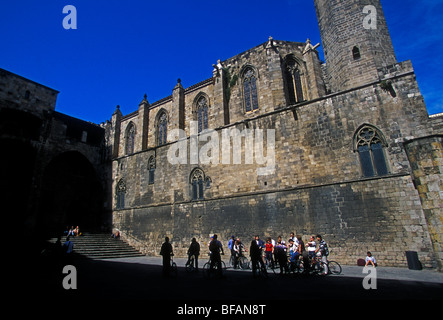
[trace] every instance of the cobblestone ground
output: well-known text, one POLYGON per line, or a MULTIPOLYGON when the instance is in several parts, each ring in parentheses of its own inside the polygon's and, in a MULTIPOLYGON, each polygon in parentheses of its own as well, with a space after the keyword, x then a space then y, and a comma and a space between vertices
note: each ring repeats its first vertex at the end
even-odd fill
MULTIPOLYGON (((264 303, 270 306, 274 301, 291 300, 308 300, 321 298, 334 300, 355 299, 361 300, 372 299, 389 300, 412 299, 443 299, 443 273, 425 270, 410 270, 406 268, 385 268, 381 266, 377 268, 376 289, 364 289, 363 282, 365 275, 362 271, 363 267, 343 266, 343 275, 315 276, 283 276, 270 274, 268 278, 252 278, 252 271, 225 270, 223 279, 206 279, 202 272, 189 274, 184 270, 185 259, 175 259, 178 266, 178 274, 176 278, 162 278, 161 259, 154 256, 108 260, 94 260, 82 259, 59 262, 42 261, 38 263, 39 270, 38 279, 33 285, 25 288, 15 287, 23 298, 25 292, 34 297, 43 297, 52 301, 59 299, 126 299, 149 300, 168 300, 176 306, 183 302, 188 302, 188 306, 204 301, 221 302, 226 301, 238 303, 264 303), (74 265, 77 289, 64 289, 63 282, 67 280, 74 274, 62 271, 65 265, 74 265)), ((201 268, 207 259, 201 259, 199 264, 201 268)), ((171 312, 177 307, 172 307, 171 312)))

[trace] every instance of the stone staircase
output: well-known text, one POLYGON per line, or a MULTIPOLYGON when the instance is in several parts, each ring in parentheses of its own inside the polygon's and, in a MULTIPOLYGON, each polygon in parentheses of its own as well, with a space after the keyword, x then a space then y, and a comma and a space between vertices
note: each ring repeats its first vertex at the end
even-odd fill
MULTIPOLYGON (((104 259, 128 257, 145 256, 143 254, 121 239, 117 239, 111 238, 110 234, 96 233, 86 233, 77 237, 70 237, 70 239, 74 244, 74 256, 92 259, 104 259)), ((64 235, 61 239, 62 245, 66 239, 64 235)), ((51 239, 50 242, 55 243, 56 239, 51 239)))

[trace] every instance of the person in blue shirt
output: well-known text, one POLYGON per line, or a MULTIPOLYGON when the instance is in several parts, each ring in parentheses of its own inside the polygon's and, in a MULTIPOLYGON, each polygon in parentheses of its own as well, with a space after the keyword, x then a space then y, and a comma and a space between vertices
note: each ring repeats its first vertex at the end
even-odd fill
POLYGON ((71 240, 70 242, 70 236, 67 236, 65 243, 63 245, 63 253, 68 254, 69 254, 73 252, 74 244, 71 240))

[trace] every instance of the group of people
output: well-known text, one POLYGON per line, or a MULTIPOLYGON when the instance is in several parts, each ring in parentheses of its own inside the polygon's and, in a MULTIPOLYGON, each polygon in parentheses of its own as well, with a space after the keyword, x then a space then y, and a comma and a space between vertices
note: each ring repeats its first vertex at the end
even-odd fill
MULTIPOLYGON (((327 243, 323 240, 321 235, 311 236, 309 241, 305 245, 300 235, 296 237, 292 231, 287 242, 285 242, 280 235, 276 241, 269 236, 264 242, 257 234, 251 241, 249 249, 249 254, 251 260, 251 264, 254 274, 257 267, 265 267, 265 263, 273 265, 275 261, 278 261, 281 273, 287 272, 288 268, 288 254, 290 262, 294 262, 301 256, 306 259, 312 259, 317 255, 326 265, 325 273, 327 273, 327 258, 329 251, 327 243)), ((222 242, 221 244, 216 233, 211 239, 208 245, 211 258, 211 269, 217 266, 217 270, 222 276, 221 257, 224 253, 222 242)), ((248 250, 238 237, 231 236, 228 242, 228 248, 231 253, 234 268, 238 267, 239 258, 244 255, 248 250)), ((163 256, 163 274, 168 277, 171 263, 171 256, 173 256, 173 250, 168 237, 166 237, 159 254, 163 256)), ((198 272, 198 258, 200 254, 200 245, 194 237, 187 252, 188 256, 187 266, 191 261, 191 257, 194 256, 194 268, 198 272)))
MULTIPOLYGON (((324 274, 328 274, 328 263, 327 258, 329 254, 329 250, 328 245, 320 234, 310 236, 309 241, 305 244, 300 235, 296 237, 292 231, 287 242, 282 239, 282 236, 278 236, 277 241, 268 236, 264 242, 257 234, 252 240, 249 249, 249 255, 254 276, 257 267, 264 268, 266 264, 270 264, 272 268, 277 260, 280 270, 281 275, 288 271, 288 258, 290 263, 294 263, 300 258, 304 259, 304 265, 308 266, 313 262, 315 257, 319 258, 324 264, 324 274)), ((211 269, 217 266, 217 270, 222 276, 221 257, 224 253, 222 244, 218 239, 216 233, 211 239, 208 245, 211 258, 211 269)), ((232 235, 228 242, 228 248, 231 253, 234 268, 238 267, 240 257, 245 255, 248 251, 246 247, 239 238, 232 235)), ((163 257, 163 272, 166 277, 169 273, 170 263, 170 257, 173 255, 172 246, 169 242, 169 238, 166 237, 161 249, 160 253, 163 257)), ((200 244, 193 237, 190 246, 187 252, 188 258, 186 265, 191 263, 191 257, 194 257, 194 268, 198 272, 198 258, 200 254, 200 244)), ((376 266, 376 260, 368 250, 365 261, 366 265, 376 266)))
MULTIPOLYGON (((305 245, 301 237, 291 232, 288 242, 283 241, 282 236, 278 236, 277 241, 269 237, 264 241, 260 239, 257 234, 251 242, 250 251, 250 255, 253 271, 258 267, 264 267, 264 263, 269 264, 273 267, 275 262, 278 262, 281 274, 288 271, 288 255, 290 263, 295 263, 301 256, 308 261, 316 256, 320 257, 323 262, 327 263, 327 258, 329 251, 327 243, 323 240, 321 235, 311 236, 309 242, 305 245)), ((231 250, 231 254, 234 258, 234 269, 237 265, 236 261, 248 250, 241 245, 241 241, 232 236, 227 245, 231 250)), ((328 272, 327 267, 324 272, 328 272)))
POLYGON ((74 226, 71 226, 69 229, 69 226, 67 226, 65 232, 63 232, 67 235, 65 236, 79 236, 81 235, 80 231, 79 226, 76 226, 74 229, 74 226))

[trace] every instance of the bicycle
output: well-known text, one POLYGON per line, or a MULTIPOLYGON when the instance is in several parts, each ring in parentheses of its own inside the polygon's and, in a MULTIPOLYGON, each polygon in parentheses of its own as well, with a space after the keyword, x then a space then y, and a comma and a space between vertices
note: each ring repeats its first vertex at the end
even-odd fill
POLYGON ((268 273, 266 269, 266 265, 264 264, 259 263, 258 259, 257 261, 251 261, 252 265, 253 278, 254 277, 259 277, 261 276, 265 278, 268 278, 268 273))
MULTIPOLYGON (((203 267, 204 274, 207 278, 211 278, 215 277, 216 274, 221 275, 221 271, 218 270, 218 263, 214 264, 213 268, 211 268, 212 256, 209 252, 209 258, 208 262, 205 263, 203 267)), ((226 270, 226 266, 223 260, 221 260, 221 266, 222 270, 226 270)))
MULTIPOLYGON (((248 258, 242 255, 237 258, 237 267, 241 267, 239 268, 243 270, 248 269, 249 269, 250 265, 250 263, 248 260, 248 258)), ((235 257, 231 255, 230 259, 229 264, 230 267, 235 268, 235 263, 234 261, 235 257)))
POLYGON ((316 274, 323 274, 326 266, 328 270, 327 274, 333 274, 337 275, 342 273, 342 269, 341 265, 337 261, 327 260, 327 263, 321 261, 321 257, 314 257, 314 258, 311 265, 313 268, 312 272, 316 274))
POLYGON ((335 275, 341 274, 342 270, 342 268, 340 264, 338 262, 334 261, 330 260, 332 261, 328 261, 328 272, 332 274, 337 274, 335 275))
POLYGON ((185 264, 185 270, 190 273, 195 271, 196 269, 194 265, 195 260, 195 256, 193 254, 191 257, 190 255, 189 262, 185 264))
POLYGON ((291 262, 289 258, 288 265, 288 272, 294 274, 303 273, 305 269, 304 270, 304 266, 303 259, 300 257, 302 256, 298 256, 295 261, 291 262))
POLYGON ((173 255, 171 255, 171 260, 170 275, 175 278, 176 276, 177 278, 178 270, 176 263, 173 260, 173 255))

